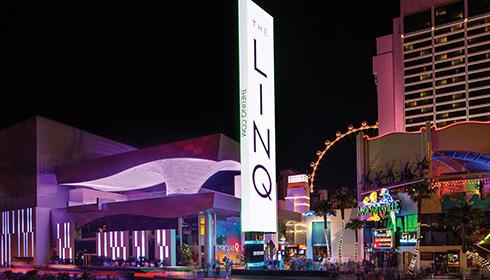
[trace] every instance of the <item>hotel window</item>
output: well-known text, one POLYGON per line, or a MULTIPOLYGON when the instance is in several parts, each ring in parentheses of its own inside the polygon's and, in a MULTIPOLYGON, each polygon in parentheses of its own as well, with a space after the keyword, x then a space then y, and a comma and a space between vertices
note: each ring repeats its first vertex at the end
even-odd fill
POLYGON ((422 81, 427 80, 432 78, 432 74, 430 73, 422 75, 419 76, 416 76, 408 78, 405 79, 405 83, 410 83, 422 81))
POLYGON ((442 88, 436 89, 436 94, 440 94, 447 93, 455 91, 463 90, 465 89, 465 85, 463 84, 460 85, 450 86, 442 88))
POLYGON ((414 93, 405 95, 405 100, 407 100, 419 98, 427 96, 432 95, 432 91, 430 90, 431 91, 426 91, 414 93))
POLYGON ((490 35, 483 35, 485 36, 481 36, 469 39, 468 41, 468 45, 477 44, 475 43, 485 42, 490 40, 490 35))
POLYGON ((489 80, 486 80, 470 83, 469 86, 470 89, 486 86, 490 85, 490 78, 489 80))
POLYGON ((470 17, 485 13, 490 12, 490 1, 488 0, 469 0, 467 1, 468 9, 468 16, 470 17))
POLYGON ((464 46, 464 40, 460 40, 462 41, 459 41, 447 44, 441 46, 437 46, 435 49, 436 52, 439 52, 448 50, 464 46))
POLYGON ((404 71, 405 75, 410 75, 422 72, 424 72, 432 70, 432 65, 427 65, 425 66, 416 68, 407 70, 404 71))
POLYGON ((462 58, 454 60, 452 60, 451 63, 452 66, 460 64, 464 62, 464 59, 462 58))
POLYGON ((464 67, 458 67, 460 68, 455 68, 447 70, 441 71, 436 72, 435 77, 436 75, 436 79, 437 78, 441 77, 455 74, 462 73, 466 70, 465 69, 464 67))
POLYGON ((470 71, 486 68, 490 68, 490 62, 484 62, 482 63, 471 65, 468 66, 468 71, 470 71))
POLYGON ((436 70, 437 69, 441 69, 457 65, 462 64, 464 61, 464 59, 462 58, 453 60, 450 61, 440 62, 435 65, 436 70))
POLYGON ((406 86, 405 88, 405 92, 408 92, 421 89, 428 88, 432 87, 432 81, 424 83, 421 84, 418 84, 410 86, 406 86))
POLYGON ((436 115, 436 119, 442 119, 453 118, 462 116, 466 115, 466 110, 460 110, 462 111, 451 112, 439 114, 436 115))
POLYGON ((431 78, 432 74, 430 72, 429 74, 421 75, 420 77, 420 81, 426 80, 431 78))
POLYGON ((442 85, 446 85, 447 83, 447 79, 442 80, 436 81, 436 84, 437 86, 442 85))
POLYGON ((405 105, 406 108, 411 108, 415 107, 420 106, 431 104, 432 104, 433 99, 432 101, 431 97, 430 99, 420 100, 418 101, 406 102, 405 105))
POLYGON ((404 48, 405 51, 410 51, 414 49, 414 48, 413 44, 409 45, 406 45, 404 48))
POLYGON ((403 21, 404 33, 409 33, 415 31, 420 30, 431 27, 431 10, 426 11, 403 17, 403 21))
POLYGON ((470 80, 475 79, 486 77, 490 76, 490 70, 486 70, 488 71, 476 72, 478 73, 469 74, 468 77, 470 80))
POLYGON ((484 98, 472 100, 469 101, 469 105, 472 106, 480 105, 485 104, 490 104, 490 97, 486 98, 484 98))
POLYGON ((489 121, 490 119, 490 115, 488 116, 484 116, 474 117, 470 118, 470 120, 477 121, 489 121))
POLYGON ((466 102, 464 100, 463 102, 459 102, 450 104, 441 105, 436 107, 436 111, 442 111, 449 110, 457 108, 465 107, 466 106, 466 102))
MULTIPOLYGON (((490 53, 482 53, 482 54, 470 56, 468 57, 468 61, 469 63, 478 61, 488 59, 486 58, 490 58, 490 53)), ((475 66, 473 65, 469 65, 469 67, 475 66)))
POLYGON ((472 26, 482 25, 486 23, 490 22, 490 18, 486 17, 484 18, 480 18, 482 19, 468 21, 467 24, 468 27, 474 27, 472 26))
POLYGON ((409 59, 421 56, 423 56, 427 55, 431 53, 431 49, 426 49, 418 52, 414 52, 406 54, 404 56, 405 59, 409 59))
POLYGON ((409 110, 405 112, 405 115, 408 116, 412 116, 432 112, 433 108, 434 107, 429 107, 427 108, 417 109, 413 110, 409 110))
POLYGON ((417 101, 415 101, 413 102, 405 103, 405 107, 407 108, 416 107, 417 105, 417 101))
POLYGON ((430 38, 432 35, 430 30, 428 30, 428 31, 416 34, 417 35, 412 35, 404 36, 403 40, 405 44, 406 43, 412 42, 414 41, 418 41, 423 39, 426 38, 430 39, 430 38))
POLYGON ((486 45, 475 46, 477 47, 472 47, 468 48, 468 52, 469 54, 478 52, 488 50, 490 49, 490 44, 484 44, 486 45))
POLYGON ((465 76, 463 75, 464 76, 460 76, 447 79, 437 81, 436 84, 437 86, 460 82, 465 80, 465 76))
POLYGON ((428 63, 432 62, 432 58, 431 57, 427 57, 425 58, 419 59, 412 61, 405 62, 404 65, 405 67, 409 67, 414 66, 420 64, 428 63))
POLYGON ((483 107, 474 109, 470 109, 469 112, 471 115, 485 113, 489 113, 490 111, 490 106, 486 106, 488 107, 483 107))
POLYGON ((476 97, 490 94, 490 88, 487 88, 483 89, 472 91, 469 92, 469 97, 476 97))
POLYGON ((431 115, 428 116, 418 117, 407 119, 406 120, 406 124, 408 124, 424 122, 433 120, 433 116, 431 115))
POLYGON ((439 97, 436 98, 436 103, 446 102, 448 101, 457 100, 465 97, 464 93, 460 93, 458 94, 450 95, 439 97))
POLYGON ((448 37, 443 37, 435 39, 435 43, 438 44, 446 43, 448 41, 447 38, 448 37))
POLYGON ((464 3, 465 2, 461 1, 456 3, 441 7, 435 9, 435 25, 439 25, 453 21, 463 19, 464 13, 464 3))
POLYGON ((480 27, 482 28, 478 28, 470 30, 467 31, 467 36, 471 36, 482 33, 489 31, 490 31, 490 28, 488 27, 480 27))
POLYGON ((444 60, 448 58, 447 54, 443 54, 441 55, 437 55, 435 58, 436 61, 444 60))

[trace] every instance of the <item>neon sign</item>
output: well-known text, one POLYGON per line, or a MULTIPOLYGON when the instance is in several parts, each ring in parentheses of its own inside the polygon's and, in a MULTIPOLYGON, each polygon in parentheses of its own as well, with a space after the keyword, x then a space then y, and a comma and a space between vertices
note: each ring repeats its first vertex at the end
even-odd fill
POLYGON ((376 229, 378 230, 373 230, 374 239, 373 241, 373 245, 374 249, 389 249, 393 247, 393 238, 392 231, 389 229, 376 229))
POLYGON ((234 245, 228 245, 224 244, 220 245, 217 245, 217 249, 218 251, 229 252, 234 251, 238 253, 240 250, 240 245, 236 242, 235 241, 234 245))
POLYGON ((395 213, 397 213, 401 210, 400 200, 393 199, 388 189, 382 188, 379 192, 379 196, 377 192, 372 192, 362 200, 362 205, 358 207, 358 216, 369 216, 366 221, 380 221, 382 217, 389 213, 392 220, 393 227, 396 232, 395 213))
POLYGON ((416 232, 401 232, 400 234, 400 238, 399 240, 400 246, 411 246, 416 245, 417 237, 416 232))

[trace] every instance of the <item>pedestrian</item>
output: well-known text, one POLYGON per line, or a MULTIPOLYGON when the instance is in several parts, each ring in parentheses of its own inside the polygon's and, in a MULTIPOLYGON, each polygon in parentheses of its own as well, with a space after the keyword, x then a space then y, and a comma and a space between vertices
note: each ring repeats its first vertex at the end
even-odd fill
POLYGON ((214 270, 216 277, 220 277, 220 263, 219 259, 216 259, 214 264, 215 272, 214 270))
POLYGON ((225 262, 226 274, 226 279, 229 279, 229 275, 231 274, 231 260, 228 258, 227 257, 225 262))

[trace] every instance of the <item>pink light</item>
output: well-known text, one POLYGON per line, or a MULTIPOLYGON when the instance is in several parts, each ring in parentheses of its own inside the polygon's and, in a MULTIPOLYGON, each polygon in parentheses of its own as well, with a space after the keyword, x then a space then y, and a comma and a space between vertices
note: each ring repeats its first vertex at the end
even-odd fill
MULTIPOLYGON (((456 126, 466 124, 490 124, 490 121, 463 121, 459 122, 456 122, 439 128, 433 125, 431 127, 432 130, 439 131, 443 130, 456 126)), ((377 139, 393 134, 420 134, 426 129, 425 127, 421 127, 419 131, 407 132, 390 132, 379 135, 374 137, 369 137, 367 134, 363 137, 369 141, 377 139)))

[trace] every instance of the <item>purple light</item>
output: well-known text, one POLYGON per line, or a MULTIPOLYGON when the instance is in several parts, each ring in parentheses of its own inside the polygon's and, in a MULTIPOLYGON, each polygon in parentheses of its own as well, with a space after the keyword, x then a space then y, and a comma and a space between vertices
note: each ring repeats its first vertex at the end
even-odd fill
POLYGON ((220 171, 240 171, 240 163, 232 160, 216 161, 203 159, 187 158, 174 158, 172 159, 161 159, 135 166, 110 176, 89 181, 73 183, 67 183, 63 185, 83 186, 93 188, 98 190, 112 192, 142 189, 160 184, 165 182, 167 189, 167 194, 188 194, 197 193, 206 180, 214 174, 220 171))

